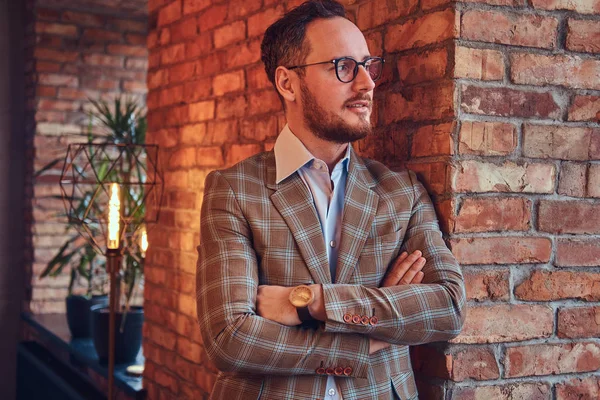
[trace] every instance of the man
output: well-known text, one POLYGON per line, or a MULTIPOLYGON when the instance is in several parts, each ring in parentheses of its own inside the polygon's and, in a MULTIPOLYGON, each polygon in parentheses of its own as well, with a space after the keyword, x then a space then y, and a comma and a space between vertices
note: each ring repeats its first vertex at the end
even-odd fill
POLYGON ((464 284, 460 269, 443 242, 429 197, 412 172, 393 172, 378 162, 359 158, 348 143, 369 135, 374 82, 380 77, 384 60, 371 56, 361 31, 344 16, 344 8, 336 2, 312 0, 289 12, 266 31, 261 54, 269 77, 283 101, 288 124, 279 135, 273 151, 256 155, 226 170, 212 172, 207 178, 202 209, 197 284, 199 321, 207 354, 220 370, 211 399, 414 399, 417 395, 407 345, 446 340, 458 335, 463 324, 464 284))

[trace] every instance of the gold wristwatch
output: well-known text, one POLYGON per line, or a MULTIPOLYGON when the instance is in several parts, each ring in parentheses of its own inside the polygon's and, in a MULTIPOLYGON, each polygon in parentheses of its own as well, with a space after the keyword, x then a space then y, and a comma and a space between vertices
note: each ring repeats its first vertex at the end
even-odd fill
POLYGON ((309 286, 303 285, 295 286, 290 293, 289 298, 290 303, 296 308, 299 319, 303 322, 311 321, 314 320, 309 311, 308 306, 311 305, 314 300, 314 294, 309 286))

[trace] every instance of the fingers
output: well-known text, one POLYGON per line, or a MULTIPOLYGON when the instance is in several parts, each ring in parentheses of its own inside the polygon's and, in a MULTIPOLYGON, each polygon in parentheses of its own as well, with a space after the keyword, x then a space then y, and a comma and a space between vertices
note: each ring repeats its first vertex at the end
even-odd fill
POLYGON ((397 285, 402 285, 406 284, 417 283, 413 281, 417 273, 422 271, 421 270, 424 266, 426 262, 425 258, 419 257, 411 266, 405 273, 403 277, 398 281, 397 285))
POLYGON ((414 282, 414 279, 424 266, 426 261, 424 257, 422 257, 422 251, 417 250, 410 254, 403 252, 396 260, 391 269, 386 276, 382 284, 383 287, 395 286, 399 284, 420 283, 418 282, 414 282))
POLYGON ((424 277, 424 273, 422 271, 418 271, 413 279, 410 283, 414 284, 418 284, 421 283, 424 277))

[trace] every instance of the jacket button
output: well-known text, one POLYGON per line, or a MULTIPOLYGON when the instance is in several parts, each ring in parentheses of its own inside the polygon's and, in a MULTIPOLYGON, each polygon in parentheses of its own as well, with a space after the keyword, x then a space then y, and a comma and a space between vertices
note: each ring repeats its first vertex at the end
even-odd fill
POLYGON ((369 322, 370 320, 368 316, 362 316, 361 321, 362 325, 369 325, 369 322))
POLYGON ((352 322, 352 315, 349 313, 345 313, 347 314, 344 314, 343 318, 346 323, 348 323, 352 322))
POLYGON ((350 376, 352 374, 353 370, 351 367, 346 367, 343 372, 345 374, 343 375, 350 376))
POLYGON ((316 373, 321 375, 324 374, 325 374, 325 368, 321 367, 320 367, 316 369, 316 373))
POLYGON ((369 319, 369 321, 370 325, 374 326, 375 325, 378 323, 378 318, 375 316, 374 316, 369 319))
POLYGON ((358 315, 354 315, 352 318, 352 322, 355 324, 359 324, 361 321, 361 317, 358 315))
POLYGON ((338 375, 342 375, 344 371, 344 368, 340 367, 336 367, 334 371, 334 374, 340 376, 338 375))
POLYGON ((325 370, 327 371, 325 371, 327 375, 333 375, 334 373, 334 369, 330 367, 325 370))

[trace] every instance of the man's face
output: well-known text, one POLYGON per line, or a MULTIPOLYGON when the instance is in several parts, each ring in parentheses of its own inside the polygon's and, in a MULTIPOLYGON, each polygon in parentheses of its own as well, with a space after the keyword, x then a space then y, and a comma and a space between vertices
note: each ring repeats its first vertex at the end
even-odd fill
MULTIPOLYGON (((304 76, 300 76, 300 89, 303 115, 306 125, 317 137, 337 143, 351 142, 363 138, 372 131, 370 120, 374 83, 362 66, 352 82, 344 83, 337 79, 333 63, 306 67, 304 76)), ((306 37, 310 44, 311 50, 305 61, 306 64, 330 60, 341 57, 351 57, 360 62, 370 55, 363 35, 355 25, 343 18, 314 20, 307 28, 306 37)))

